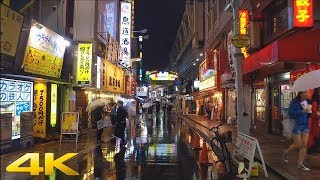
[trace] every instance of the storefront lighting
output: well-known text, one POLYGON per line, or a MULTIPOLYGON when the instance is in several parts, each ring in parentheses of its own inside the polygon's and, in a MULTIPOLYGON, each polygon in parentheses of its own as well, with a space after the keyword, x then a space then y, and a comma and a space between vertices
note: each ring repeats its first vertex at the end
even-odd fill
POLYGON ((200 57, 204 56, 203 55, 203 53, 200 53, 200 57))
POLYGON ((192 64, 195 66, 196 64, 197 63, 192 64))
POLYGON ((197 57, 196 61, 198 62, 199 60, 197 57))

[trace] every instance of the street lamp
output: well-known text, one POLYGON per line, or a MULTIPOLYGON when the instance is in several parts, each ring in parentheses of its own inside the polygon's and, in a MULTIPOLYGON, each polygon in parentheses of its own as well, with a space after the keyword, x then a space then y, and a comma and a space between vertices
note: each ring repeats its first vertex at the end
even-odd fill
MULTIPOLYGON (((236 77, 235 78, 235 85, 237 93, 237 122, 237 126, 238 132, 241 132, 248 135, 250 134, 250 121, 247 115, 244 111, 244 104, 243 91, 242 70, 242 61, 243 55, 240 50, 241 49, 235 47, 236 51, 234 55, 236 59, 235 68, 236 77)), ((239 1, 235 0, 237 1, 232 0, 231 3, 226 6, 224 10, 226 12, 232 10, 233 20, 233 34, 235 35, 240 34, 240 30, 236 22, 237 17, 235 12, 239 12, 239 1)))

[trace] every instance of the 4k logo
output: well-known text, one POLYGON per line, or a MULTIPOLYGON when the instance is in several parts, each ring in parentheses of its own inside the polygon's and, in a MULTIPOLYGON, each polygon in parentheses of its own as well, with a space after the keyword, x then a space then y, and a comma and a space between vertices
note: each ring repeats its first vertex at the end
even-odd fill
POLYGON ((64 155, 57 159, 54 159, 54 153, 45 153, 45 167, 40 167, 39 157, 39 153, 27 153, 6 167, 7 172, 19 172, 17 173, 24 172, 30 172, 30 175, 38 175, 42 172, 45 172, 45 175, 52 175, 54 171, 54 168, 56 168, 68 175, 71 176, 79 175, 80 174, 62 163, 70 159, 76 155, 78 154, 76 153, 68 153, 64 155), (29 160, 30 158, 30 166, 28 167, 20 167, 22 164, 29 160))

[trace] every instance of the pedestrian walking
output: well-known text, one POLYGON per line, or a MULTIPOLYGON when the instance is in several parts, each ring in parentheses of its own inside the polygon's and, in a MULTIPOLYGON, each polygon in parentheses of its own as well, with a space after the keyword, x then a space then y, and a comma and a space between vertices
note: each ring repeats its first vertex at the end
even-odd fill
POLYGON ((287 154, 297 149, 299 150, 299 154, 298 163, 297 167, 305 171, 310 171, 310 169, 303 164, 304 158, 305 158, 307 145, 309 129, 308 124, 308 114, 311 110, 311 106, 308 101, 307 99, 309 94, 308 91, 302 91, 304 92, 299 92, 297 96, 291 101, 288 112, 291 119, 294 120, 294 126, 292 131, 293 143, 288 149, 284 151, 283 156, 283 160, 288 163, 287 154))
MULTIPOLYGON (((104 115, 103 106, 100 106, 91 111, 92 117, 93 118, 95 125, 96 123, 96 127, 99 127, 97 125, 97 121, 98 121, 104 118, 104 115)), ((103 129, 104 128, 100 129, 97 128, 97 143, 99 143, 103 140, 101 138, 103 133, 103 129)))
POLYGON ((111 108, 110 117, 112 125, 115 126, 116 122, 117 110, 117 104, 113 102, 110 104, 111 108))
POLYGON ((311 145, 310 146, 308 149, 308 153, 312 153, 316 151, 319 147, 320 149, 320 88, 316 88, 313 95, 312 100, 312 107, 311 122, 311 126, 310 133, 311 137, 309 139, 311 145))
POLYGON ((128 117, 128 113, 126 109, 125 109, 123 105, 123 101, 118 100, 117 105, 116 113, 117 111, 116 120, 115 136, 121 139, 121 145, 125 145, 126 144, 125 137, 126 119, 128 117))

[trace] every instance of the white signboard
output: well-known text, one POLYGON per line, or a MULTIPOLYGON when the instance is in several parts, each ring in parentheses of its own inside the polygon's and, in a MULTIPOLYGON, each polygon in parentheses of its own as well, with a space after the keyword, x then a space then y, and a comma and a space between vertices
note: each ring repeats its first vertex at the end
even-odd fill
POLYGON ((141 87, 137 87, 137 93, 136 93, 138 97, 146 97, 147 96, 148 88, 149 87, 143 86, 141 87))
POLYGON ((97 75, 96 73, 97 77, 96 86, 99 90, 101 87, 101 65, 102 67, 101 62, 102 60, 101 59, 98 55, 97 58, 97 75))
POLYGON ((236 47, 232 44, 232 40, 233 34, 232 29, 228 34, 227 46, 228 54, 228 58, 231 71, 232 75, 232 77, 236 79, 236 71, 235 71, 237 60, 235 56, 236 52, 236 47))
MULTIPOLYGON (((262 153, 260 147, 258 140, 255 138, 247 135, 240 132, 238 132, 236 144, 236 147, 233 154, 234 156, 236 155, 240 155, 244 157, 245 159, 249 160, 249 167, 246 169, 248 173, 247 172, 247 177, 250 177, 251 171, 253 166, 256 150, 258 150, 258 155, 260 156, 261 164, 259 164, 260 166, 264 171, 266 177, 268 177, 268 176, 262 153)), ((235 158, 234 159, 235 161, 239 163, 235 158)))
POLYGON ((30 46, 34 48, 47 53, 63 59, 65 51, 66 45, 65 39, 63 37, 49 29, 34 20, 32 20, 32 24, 31 26, 30 33, 28 41, 28 46, 30 46))
POLYGON ((198 80, 194 81, 194 87, 195 89, 199 89, 200 85, 200 81, 196 81, 198 80))
POLYGON ((121 2, 121 6, 120 33, 120 45, 122 61, 127 66, 131 65, 130 64, 131 56, 131 3, 123 2, 121 2))
POLYGON ((1 113, 9 112, 12 113, 13 118, 12 121, 12 139, 16 139, 20 138, 20 113, 23 112, 29 112, 33 110, 33 82, 25 81, 21 81, 9 79, 5 79, 1 78, 0 83, 0 101, 1 113))

